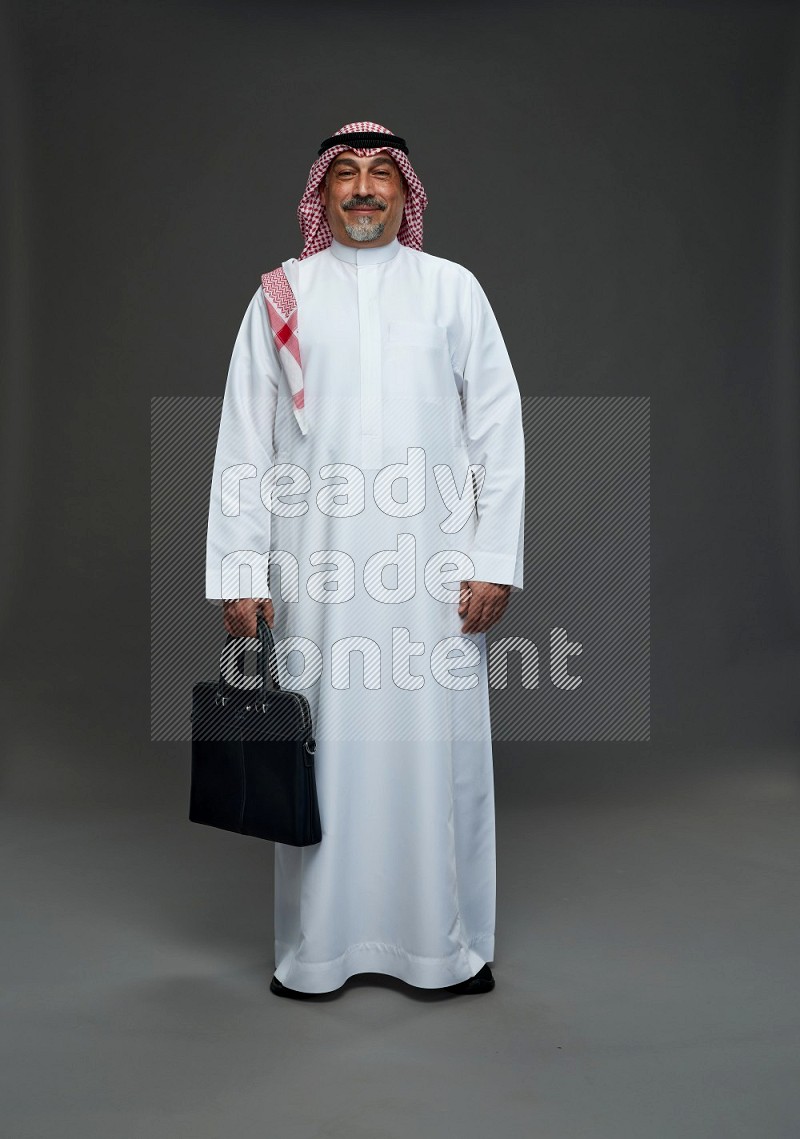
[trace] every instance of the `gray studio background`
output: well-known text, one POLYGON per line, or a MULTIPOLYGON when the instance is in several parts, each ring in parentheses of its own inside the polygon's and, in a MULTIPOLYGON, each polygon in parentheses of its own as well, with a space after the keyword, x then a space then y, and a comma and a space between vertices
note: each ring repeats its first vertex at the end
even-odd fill
MULTIPOLYGON (((468 265, 495 307, 524 396, 650 396, 651 406, 651 741, 496 744, 500 914, 509 947, 520 916, 577 888, 561 861, 590 875, 599 810, 620 841, 580 906, 553 921, 577 945, 589 938, 577 915, 609 905, 603 886, 648 851, 681 879, 654 872, 636 904, 661 893, 673 929, 690 928, 710 1005, 693 999, 706 1046, 730 1034, 736 1007, 765 1009, 703 1075, 695 1054, 655 1050, 652 1070, 628 1053, 551 1073, 536 1102, 542 1129, 531 1132, 527 1075, 503 1098, 508 1135, 789 1136, 784 1047, 792 1033, 782 980, 797 917, 787 908, 796 841, 800 563, 797 204, 800 199, 800 23, 793 3, 324 6, 245 3, 50 2, 7 3, 1 13, 2 470, 3 798, 5 805, 14 990, 27 1068, 50 1073, 49 1093, 16 1081, 9 1101, 14 1135, 206 1135, 180 1105, 200 1103, 211 1134, 261 1134, 259 1098, 196 1099, 217 1054, 161 1084, 142 1054, 156 1042, 204 1033, 207 1001, 222 1018, 245 992, 191 988, 177 950, 163 973, 165 938, 198 948, 209 976, 243 956, 268 980, 271 952, 270 848, 188 824, 188 745, 150 740, 150 399, 222 395, 234 337, 261 273, 301 250, 296 206, 320 140, 350 120, 376 119, 405 137, 431 202, 425 216, 425 251, 468 265), (47 1020, 67 1008, 52 986, 89 994, 123 957, 142 988, 117 991, 94 1017, 47 1020), (98 1069, 73 1034, 108 1017, 127 1028, 107 1037, 98 1069), (737 972, 712 969, 721 945, 762 980, 758 995, 737 972), (128 1094, 140 1106, 121 1123, 115 1111, 128 1094), (121 1071, 139 1071, 149 1088, 125 1086, 121 1071)), ((463 1132, 489 1124, 485 1099, 449 1070, 441 1074, 463 1132)), ((175 598, 194 643, 218 641, 219 612, 196 597, 175 598)), ((536 945, 557 971, 565 946, 541 930, 513 950, 525 978, 536 945)), ((343 1106, 328 1130, 313 1130, 329 1106, 287 1134, 357 1135, 343 1106)), ((524 1062, 541 1071, 571 1039, 557 1034, 524 1062)), ((648 1024, 670 1024, 679 978, 648 1024)), ((529 1042, 520 1019, 506 1039, 520 1056, 529 1042)), ((548 1024, 544 997, 524 1024, 548 1024)), ((569 1000, 576 977, 564 973, 559 993, 569 1000)), ((257 1019, 278 1016, 267 995, 257 1019)), ((403 1112, 400 1089, 386 1110, 403 1112)), ((440 1133, 417 1118, 418 1134, 440 1133)))

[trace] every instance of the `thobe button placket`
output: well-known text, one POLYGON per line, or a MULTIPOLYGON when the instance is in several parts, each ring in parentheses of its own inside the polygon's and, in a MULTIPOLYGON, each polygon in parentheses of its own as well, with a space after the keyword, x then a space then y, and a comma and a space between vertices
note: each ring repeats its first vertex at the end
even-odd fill
POLYGON ((357 249, 332 240, 331 251, 334 256, 355 266, 358 302, 360 367, 361 468, 377 470, 384 465, 383 454, 382 377, 380 287, 382 268, 400 252, 399 241, 395 238, 385 246, 357 249))
POLYGON ((359 315, 361 417, 361 464, 366 469, 378 469, 382 464, 383 443, 382 436, 381 384, 381 350, 379 296, 379 281, 380 265, 372 263, 357 265, 357 280, 359 315))

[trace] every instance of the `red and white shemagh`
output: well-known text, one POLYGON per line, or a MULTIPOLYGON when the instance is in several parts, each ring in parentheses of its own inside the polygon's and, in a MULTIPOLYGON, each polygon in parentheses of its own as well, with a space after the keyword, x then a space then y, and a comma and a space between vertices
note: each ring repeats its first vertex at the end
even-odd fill
MULTIPOLYGON (((400 243, 417 250, 422 250, 423 228, 422 216, 427 204, 427 195, 406 154, 395 147, 355 148, 344 141, 325 150, 312 165, 305 190, 298 207, 297 215, 304 241, 299 261, 330 247, 332 236, 319 190, 330 164, 337 155, 349 149, 359 157, 370 157, 386 151, 393 159, 406 180, 407 192, 402 221, 397 236, 400 243)), ((307 433, 304 409, 304 390, 297 318, 297 302, 282 267, 262 275, 262 286, 274 340, 292 393, 295 416, 303 434, 307 433)), ((375 122, 355 122, 341 127, 334 135, 345 135, 356 132, 374 132, 391 135, 391 131, 375 122)))
POLYGON ((304 392, 299 343, 297 332, 297 303, 283 267, 278 268, 262 275, 262 288, 275 345, 292 394, 295 417, 303 434, 307 433, 304 405, 304 392))

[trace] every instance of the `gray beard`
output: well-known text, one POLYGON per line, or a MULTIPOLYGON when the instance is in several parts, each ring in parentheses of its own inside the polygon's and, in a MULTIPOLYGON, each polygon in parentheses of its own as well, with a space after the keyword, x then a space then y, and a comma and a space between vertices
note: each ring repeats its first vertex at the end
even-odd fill
POLYGON ((372 223, 366 218, 351 224, 345 224, 345 231, 351 239, 360 242, 366 242, 374 240, 381 236, 385 228, 385 222, 378 222, 372 223))

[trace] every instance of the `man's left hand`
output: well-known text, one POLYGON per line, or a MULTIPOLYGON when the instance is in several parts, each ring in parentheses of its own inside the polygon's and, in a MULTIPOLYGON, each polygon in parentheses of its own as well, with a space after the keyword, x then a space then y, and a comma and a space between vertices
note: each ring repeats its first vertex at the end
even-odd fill
POLYGON ((499 584, 472 580, 461 582, 461 588, 458 615, 466 618, 462 627, 462 633, 475 633, 484 632, 501 618, 508 603, 511 586, 506 584, 499 584))

